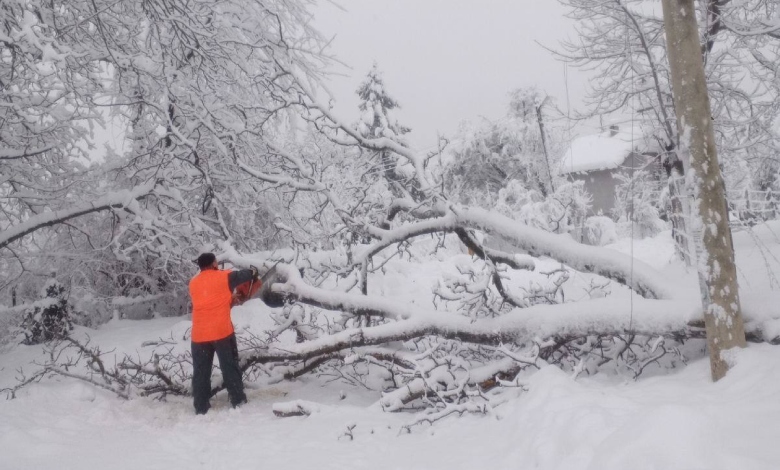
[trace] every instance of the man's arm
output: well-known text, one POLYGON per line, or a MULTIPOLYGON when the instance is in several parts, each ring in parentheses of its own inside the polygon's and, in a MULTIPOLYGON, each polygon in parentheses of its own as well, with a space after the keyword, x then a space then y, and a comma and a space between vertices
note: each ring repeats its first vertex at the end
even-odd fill
POLYGON ((228 276, 229 288, 231 292, 238 286, 253 279, 257 274, 256 270, 250 269, 244 269, 246 270, 231 271, 228 276))

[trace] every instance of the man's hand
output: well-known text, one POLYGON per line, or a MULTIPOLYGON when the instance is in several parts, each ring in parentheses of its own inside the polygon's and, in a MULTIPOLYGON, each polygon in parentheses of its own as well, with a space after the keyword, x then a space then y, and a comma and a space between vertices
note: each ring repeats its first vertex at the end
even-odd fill
POLYGON ((250 270, 252 271, 252 275, 254 279, 257 279, 259 275, 259 271, 258 271, 257 267, 250 265, 250 270))

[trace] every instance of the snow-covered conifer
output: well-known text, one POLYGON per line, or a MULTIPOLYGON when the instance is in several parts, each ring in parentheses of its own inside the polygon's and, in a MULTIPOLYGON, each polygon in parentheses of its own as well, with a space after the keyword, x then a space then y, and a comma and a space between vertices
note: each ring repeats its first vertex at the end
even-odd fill
MULTIPOLYGON (((376 62, 375 62, 356 92, 360 99, 359 109, 360 117, 355 127, 362 137, 371 139, 382 138, 388 138, 403 146, 408 146, 403 136, 412 130, 399 123, 394 111, 400 108, 399 102, 389 94, 385 87, 384 80, 376 62)), ((398 198, 403 194, 400 188, 399 181, 402 177, 397 170, 398 159, 393 156, 392 152, 383 150, 375 153, 378 157, 381 172, 388 186, 398 198)))
POLYGON ((387 92, 382 74, 375 62, 356 92, 360 99, 359 109, 361 113, 360 118, 357 124, 357 129, 363 137, 372 138, 378 138, 385 137, 404 143, 403 135, 412 130, 399 123, 394 111, 400 108, 400 103, 387 92))

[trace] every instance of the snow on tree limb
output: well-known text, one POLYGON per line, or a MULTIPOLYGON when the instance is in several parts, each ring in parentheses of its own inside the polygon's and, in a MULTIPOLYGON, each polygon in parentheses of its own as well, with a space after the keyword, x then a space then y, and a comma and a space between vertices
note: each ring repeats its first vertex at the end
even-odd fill
POLYGON ((323 192, 327 190, 326 186, 320 182, 302 182, 286 175, 273 174, 260 171, 253 168, 240 160, 236 161, 240 168, 248 174, 263 181, 273 184, 288 186, 295 189, 306 191, 321 191, 323 192))
POLYGON ((389 229, 389 224, 399 213, 404 212, 410 213, 419 219, 424 219, 438 216, 442 216, 446 214, 446 207, 442 204, 429 205, 416 203, 408 198, 398 199, 393 200, 387 209, 387 214, 385 220, 380 222, 381 228, 389 229))
POLYGON ((43 213, 32 217, 23 223, 7 228, 0 236, 0 248, 4 248, 15 241, 42 228, 54 225, 87 214, 112 208, 126 207, 138 199, 149 195, 154 189, 155 183, 148 183, 129 190, 116 191, 86 204, 67 209, 43 213))
POLYGON ((417 236, 434 233, 454 231, 457 227, 457 221, 455 217, 451 215, 410 224, 403 225, 394 229, 381 232, 381 239, 376 243, 372 245, 362 252, 356 258, 356 262, 361 263, 389 246, 417 236))
POLYGON ((41 148, 18 150, 4 149, 0 149, 0 160, 7 160, 27 158, 41 154, 49 151, 55 148, 55 146, 46 146, 41 148))
POLYGON ((301 302, 327 309, 346 312, 358 315, 375 315, 399 321, 363 328, 354 328, 281 349, 272 348, 265 352, 253 355, 251 360, 261 362, 284 359, 303 360, 353 347, 374 345, 429 335, 475 343, 497 345, 504 342, 509 343, 540 337, 599 334, 621 334, 627 331, 652 334, 687 330, 689 321, 700 317, 700 307, 685 302, 670 300, 635 300, 632 313, 627 302, 609 298, 555 305, 537 305, 513 311, 500 317, 476 320, 455 313, 424 309, 417 306, 400 304, 387 299, 330 291, 306 285, 294 269, 280 265, 276 268, 287 278, 286 282, 274 285, 273 291, 288 294, 301 302))
MULTIPOLYGON (((380 403, 382 407, 385 411, 397 411, 410 402, 425 395, 429 389, 430 382, 426 383, 422 378, 415 378, 402 387, 383 394, 380 403)), ((489 385, 485 383, 497 376, 513 376, 517 374, 521 368, 521 363, 510 358, 505 359, 492 363, 486 366, 480 366, 469 371, 468 385, 475 386, 479 385, 486 389, 489 385)), ((538 348, 536 358, 528 358, 533 365, 538 358, 538 348)), ((523 365, 530 365, 526 363, 523 365)))
POLYGON ((505 264, 514 269, 519 270, 526 270, 533 271, 535 268, 535 261, 529 256, 503 252, 489 248, 484 248, 484 251, 487 257, 491 258, 495 262, 505 264))
POLYGON ((604 248, 583 245, 576 242, 566 235, 558 235, 523 225, 505 216, 478 208, 456 207, 454 210, 460 222, 466 226, 509 239, 532 256, 546 256, 562 262, 576 270, 597 274, 616 281, 631 288, 644 297, 659 299, 669 299, 673 297, 671 286, 664 280, 659 272, 648 265, 629 256, 604 248))
POLYGON ((388 150, 393 152, 410 162, 414 168, 417 181, 420 185, 420 189, 424 191, 433 186, 426 178, 424 169, 425 159, 415 152, 415 151, 401 145, 393 140, 386 137, 374 138, 365 138, 358 131, 354 129, 339 118, 326 106, 317 101, 313 93, 309 92, 308 95, 312 102, 309 106, 321 113, 341 131, 345 133, 362 147, 374 150, 388 150))
POLYGON ((759 24, 750 25, 730 19, 723 21, 723 24, 728 30, 740 36, 748 37, 751 36, 761 36, 765 35, 776 39, 780 39, 780 20, 773 20, 767 19, 756 23, 759 24))
POLYGON ((644 297, 660 299, 669 299, 673 297, 671 288, 656 270, 644 263, 610 249, 584 245, 576 242, 566 235, 557 235, 524 225, 500 214, 477 208, 453 207, 454 212, 446 216, 403 226, 383 232, 381 241, 370 247, 359 256, 360 261, 379 252, 383 248, 417 235, 438 232, 449 232, 465 227, 481 230, 513 241, 518 248, 533 256, 545 256, 558 260, 579 271, 594 273, 628 286, 644 297))

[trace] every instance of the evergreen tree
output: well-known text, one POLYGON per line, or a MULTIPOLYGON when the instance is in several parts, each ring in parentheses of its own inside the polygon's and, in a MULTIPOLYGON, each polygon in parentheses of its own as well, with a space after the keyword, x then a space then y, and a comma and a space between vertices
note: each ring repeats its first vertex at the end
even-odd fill
MULTIPOLYGON (((366 138, 387 138, 407 147, 406 141, 401 137, 412 129, 399 124, 392 111, 401 107, 399 103, 386 92, 383 78, 375 62, 356 92, 361 100, 359 107, 361 114, 360 119, 356 126, 359 133, 366 138)), ((400 177, 396 171, 396 158, 389 152, 385 150, 377 153, 380 159, 382 170, 388 185, 397 197, 401 196, 400 186, 396 183, 400 177)))

